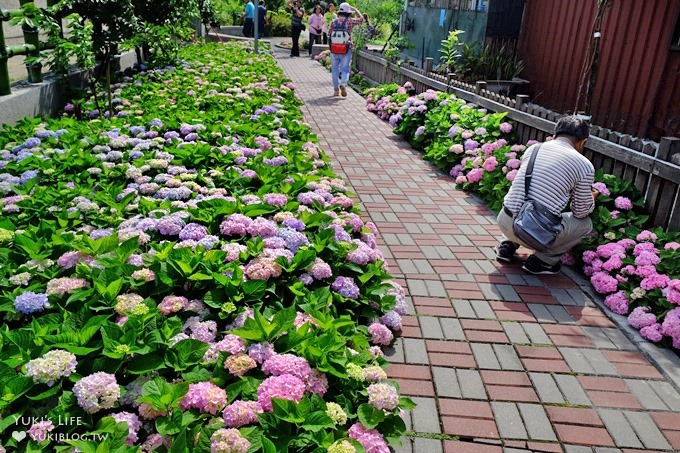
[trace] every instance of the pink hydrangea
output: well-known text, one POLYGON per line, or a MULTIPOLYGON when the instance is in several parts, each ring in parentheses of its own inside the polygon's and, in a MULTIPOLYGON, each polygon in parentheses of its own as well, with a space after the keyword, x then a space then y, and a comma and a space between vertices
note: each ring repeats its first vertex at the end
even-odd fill
POLYGON ((397 391, 392 385, 385 383, 376 383, 369 386, 367 389, 369 400, 369 404, 373 405, 376 409, 385 410, 393 410, 398 406, 399 400, 399 396, 397 391))
POLYGON ((596 251, 599 256, 603 258, 609 258, 615 256, 621 258, 625 258, 626 256, 625 248, 617 242, 603 244, 597 247, 596 251))
POLYGON ((638 266, 647 266, 651 265, 654 266, 660 263, 661 260, 657 254, 653 252, 648 251, 644 251, 637 255, 634 263, 638 266))
POLYGON ((512 130, 512 126, 511 124, 507 122, 504 122, 499 125, 499 126, 500 131, 503 133, 510 133, 512 130))
POLYGON ((642 265, 644 266, 639 266, 635 269, 634 274, 642 278, 645 278, 649 276, 653 275, 657 273, 655 265, 642 265))
POLYGON ((39 443, 49 439, 49 432, 54 431, 55 427, 51 420, 44 420, 33 424, 26 432, 31 439, 35 442, 39 443))
POLYGON ((658 252, 655 246, 652 242, 643 242, 636 245, 635 246, 633 251, 633 255, 637 257, 638 256, 644 252, 656 253, 658 252))
POLYGON ((497 159, 493 156, 489 156, 484 162, 482 166, 485 171, 490 172, 494 171, 496 168, 498 164, 497 159))
POLYGON ((111 415, 117 423, 126 423, 128 427, 128 435, 126 439, 126 444, 133 445, 137 442, 138 438, 138 431, 142 428, 142 424, 139 418, 136 414, 128 412, 119 412, 111 415))
POLYGON ((600 182, 596 182, 592 184, 592 188, 599 192, 600 194, 604 196, 608 196, 611 194, 608 188, 604 183, 600 182))
POLYGON ((484 172, 484 170, 480 168, 474 168, 468 172, 467 177, 467 181, 470 183, 475 183, 479 182, 483 178, 484 172))
POLYGON ((190 409, 195 409, 205 413, 215 414, 226 405, 227 399, 227 394, 225 390, 208 381, 189 384, 189 389, 187 393, 180 402, 179 406, 182 411, 186 411, 190 409))
POLYGON ((662 326, 662 332, 663 334, 672 338, 674 348, 680 349, 680 307, 677 307, 667 313, 663 321, 662 326))
POLYGON ((332 271, 331 266, 320 258, 316 258, 316 259, 310 270, 310 274, 316 279, 321 280, 332 277, 332 271))
POLYGON ((669 242, 664 245, 664 250, 676 250, 680 249, 680 243, 676 242, 669 242))
POLYGON ((324 396, 328 389, 328 382, 327 378, 325 374, 313 368, 306 381, 306 390, 311 393, 314 393, 322 397, 324 396))
POLYGON ((663 330, 662 325, 658 323, 654 323, 654 324, 644 327, 640 329, 640 333, 642 337, 648 340, 656 343, 661 341, 663 338, 663 330))
POLYGON ((260 412, 256 401, 246 401, 238 400, 225 407, 223 414, 223 418, 226 426, 230 428, 238 428, 246 425, 258 423, 258 412, 260 412))
POLYGON ((78 404, 82 409, 91 414, 98 412, 99 410, 112 408, 117 402, 120 395, 120 388, 113 374, 102 372, 98 372, 83 378, 76 383, 73 388, 73 392, 76 397, 78 404))
POLYGON ((252 358, 259 364, 260 364, 267 360, 275 354, 274 346, 270 343, 266 342, 252 344, 248 349, 248 355, 252 358))
POLYGON ((388 327, 383 324, 379 323, 372 323, 368 328, 368 332, 371 336, 371 341, 373 344, 388 345, 392 342, 393 338, 394 338, 392 333, 388 327))
POLYGON ((211 442, 210 449, 211 453, 246 453, 250 447, 250 443, 237 429, 233 428, 226 429, 222 428, 214 432, 210 438, 211 442))
POLYGON ((625 210, 629 210, 633 208, 633 205, 630 199, 626 197, 620 196, 614 200, 614 203, 617 209, 625 210))
POLYGON ((657 322, 656 316, 652 313, 650 313, 650 307, 636 307, 628 316, 628 321, 631 326, 639 330, 640 329, 651 325, 657 322))
POLYGON ((224 367, 234 376, 238 377, 242 376, 252 369, 256 367, 257 365, 254 359, 245 354, 241 354, 237 355, 230 355, 225 361, 224 367))
POLYGON ((596 291, 602 294, 607 294, 616 291, 618 285, 618 281, 615 278, 604 272, 596 272, 591 278, 591 282, 593 286, 596 291))
POLYGON ((213 346, 220 352, 227 352, 233 355, 243 354, 246 350, 246 346, 242 338, 236 335, 228 334, 220 341, 213 346))
POLYGON ((570 266, 572 266, 576 264, 576 258, 571 251, 564 253, 560 258, 560 262, 565 265, 570 266))
POLYGON ((277 376, 270 376, 261 383, 257 390, 258 396, 258 403, 264 412, 269 412, 273 410, 271 398, 276 398, 294 401, 297 403, 303 398, 306 386, 304 382, 296 376, 289 374, 284 374, 277 376))
POLYGON ((623 290, 618 292, 611 294, 606 297, 604 302, 606 306, 610 309, 615 313, 623 315, 627 314, 628 310, 628 298, 623 290))
POLYGON ((187 298, 182 296, 166 296, 158 306, 158 309, 163 315, 168 316, 174 313, 184 310, 188 307, 189 302, 187 298))
POLYGON ((285 374, 289 374, 297 377, 304 382, 306 382, 310 375, 312 370, 307 360, 301 357, 296 356, 292 354, 274 354, 264 362, 262 366, 262 370, 265 374, 277 376, 285 374))
POLYGON ((667 275, 663 274, 653 274, 646 277, 641 281, 640 286, 644 289, 648 291, 656 289, 664 289, 670 280, 670 279, 667 275))
POLYGON ((388 453, 390 452, 389 448, 382 435, 375 429, 368 430, 360 423, 354 423, 348 431, 348 436, 354 439, 361 444, 366 451, 366 453, 388 453))
POLYGON ((672 303, 680 305, 680 279, 673 279, 668 282, 666 287, 663 292, 668 301, 672 302, 672 303))
POLYGON ((582 255, 582 259, 585 264, 591 264, 598 256, 598 254, 594 251, 590 250, 586 250, 582 255))
POLYGON ((223 221, 220 226, 220 231, 223 235, 227 236, 232 235, 245 235, 249 226, 253 221, 248 217, 241 214, 232 214, 223 221))
POLYGON ((639 242, 647 241, 654 242, 657 240, 657 235, 654 233, 648 230, 644 230, 636 236, 636 240, 639 242))

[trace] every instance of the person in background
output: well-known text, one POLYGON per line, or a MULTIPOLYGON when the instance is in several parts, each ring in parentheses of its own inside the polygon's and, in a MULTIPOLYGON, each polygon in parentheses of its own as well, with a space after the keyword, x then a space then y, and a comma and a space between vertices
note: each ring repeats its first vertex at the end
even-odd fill
POLYGON ((533 153, 537 153, 529 189, 528 198, 538 202, 556 216, 561 217, 561 230, 550 249, 540 253, 536 252, 524 263, 523 269, 532 274, 557 274, 560 270, 560 259, 563 254, 570 250, 592 231, 590 215, 594 211, 595 200, 599 194, 592 186, 594 179, 594 166, 583 154, 589 134, 589 126, 586 121, 574 116, 559 118, 555 128, 555 139, 539 145, 532 145, 523 155, 521 165, 504 200, 503 206, 497 218, 498 225, 504 236, 496 249, 496 257, 499 262, 511 262, 518 247, 524 244, 514 235, 513 222, 525 201, 525 177, 528 163, 533 153), (568 204, 571 212, 563 212, 568 204))
POLYGON ((292 47, 290 57, 299 57, 299 41, 300 35, 304 28, 302 21, 304 15, 304 11, 301 6, 301 0, 295 0, 294 2, 288 3, 288 7, 291 11, 292 40, 292 47))
POLYGON ((337 18, 337 14, 335 12, 336 8, 333 2, 329 2, 327 5, 325 14, 324 15, 324 21, 322 29, 322 42, 324 45, 328 44, 328 32, 331 22, 337 18))
POLYGON ((368 40, 372 39, 377 35, 377 31, 375 27, 370 23, 370 19, 368 14, 364 13, 363 16, 364 20, 364 24, 366 28, 365 37, 368 40))
POLYGON ((312 56, 313 44, 321 44, 321 38, 324 20, 322 13, 322 7, 317 4, 314 8, 313 12, 309 18, 309 53, 310 57, 312 56))
POLYGON ((267 25, 266 15, 267 11, 264 0, 259 0, 258 13, 258 38, 262 38, 265 34, 265 30, 267 25))
POLYGON ((244 37, 254 37, 254 13, 255 7, 252 0, 246 0, 244 11, 241 17, 244 19, 243 32, 244 37))
POLYGON ((332 21, 329 30, 329 44, 331 55, 331 66, 332 82, 334 90, 334 96, 347 96, 346 86, 349 80, 352 57, 353 45, 351 36, 353 27, 363 22, 363 18, 360 11, 344 2, 340 4, 338 11, 338 18, 332 21))

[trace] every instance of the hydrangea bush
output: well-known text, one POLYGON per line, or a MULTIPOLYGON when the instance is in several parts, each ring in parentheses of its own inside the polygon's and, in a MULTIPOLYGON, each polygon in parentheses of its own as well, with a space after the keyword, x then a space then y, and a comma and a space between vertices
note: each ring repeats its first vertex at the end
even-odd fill
MULTIPOLYGON (((590 279, 594 289, 605 297, 605 305, 615 313, 627 315, 629 322, 646 339, 680 349, 680 267, 677 262, 680 246, 680 234, 647 228, 648 217, 645 213, 641 195, 630 182, 597 170, 593 187, 600 192, 592 217, 594 230, 572 253, 565 254, 562 259, 564 264, 581 266, 586 277, 590 279)), ((489 113, 452 95, 430 90, 415 96, 409 82, 403 86, 391 84, 373 88, 367 91, 367 109, 389 123, 415 147, 424 151, 424 158, 452 176, 459 188, 477 192, 495 212, 501 209, 503 200, 520 166, 524 151, 535 142, 519 145, 512 135, 513 125, 504 120, 505 113, 489 113)), ((369 330, 375 342, 390 341, 381 327, 370 326, 369 330)))
POLYGON ((68 105, 62 118, 45 121, 30 119, 4 131, 0 139, 0 311, 4 323, 0 334, 1 450, 50 451, 165 451, 178 452, 385 451, 406 431, 400 412, 413 406, 386 377, 380 345, 388 344, 400 328, 406 305, 403 289, 389 278, 383 256, 376 247, 376 226, 361 219, 342 180, 335 176, 301 115, 294 84, 286 80, 270 55, 254 55, 239 45, 196 45, 185 49, 181 66, 146 70, 115 85, 113 117, 101 117, 90 99, 80 103, 86 121, 76 119, 68 105), (26 430, 29 437, 11 435, 26 430))

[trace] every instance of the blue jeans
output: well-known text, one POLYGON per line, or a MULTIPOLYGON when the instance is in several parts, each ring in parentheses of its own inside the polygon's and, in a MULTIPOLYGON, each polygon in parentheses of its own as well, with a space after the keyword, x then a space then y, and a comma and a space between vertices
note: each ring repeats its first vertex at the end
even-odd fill
POLYGON ((347 85, 349 80, 350 72, 350 66, 352 59, 352 52, 351 50, 344 54, 331 54, 331 65, 332 81, 334 90, 338 90, 340 85, 347 85))

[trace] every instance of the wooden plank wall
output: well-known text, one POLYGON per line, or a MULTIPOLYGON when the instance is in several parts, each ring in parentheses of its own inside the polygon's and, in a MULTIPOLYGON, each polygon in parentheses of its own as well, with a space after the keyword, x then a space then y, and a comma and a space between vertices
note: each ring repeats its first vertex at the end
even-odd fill
MULTIPOLYGON (((654 224, 670 231, 680 231, 680 166, 671 162, 674 155, 680 156, 680 138, 664 138, 661 144, 593 125, 585 154, 593 163, 595 168, 633 182, 644 198, 646 207, 654 224)), ((508 117, 517 123, 516 132, 521 143, 531 140, 543 141, 554 131, 554 124, 561 115, 538 105, 528 103, 528 96, 518 96, 513 99, 486 90, 483 82, 473 85, 450 79, 445 76, 410 66, 399 66, 392 64, 373 52, 360 51, 357 60, 358 69, 365 72, 366 77, 380 84, 393 82, 400 84, 410 81, 418 93, 431 89, 453 93, 469 102, 494 112, 508 112, 508 117)))

